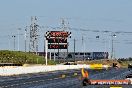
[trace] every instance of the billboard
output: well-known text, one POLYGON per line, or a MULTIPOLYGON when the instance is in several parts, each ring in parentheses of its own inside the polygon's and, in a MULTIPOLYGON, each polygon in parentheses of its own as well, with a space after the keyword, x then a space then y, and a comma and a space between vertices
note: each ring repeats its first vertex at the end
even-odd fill
POLYGON ((93 52, 93 59, 101 59, 108 58, 108 52, 93 52))

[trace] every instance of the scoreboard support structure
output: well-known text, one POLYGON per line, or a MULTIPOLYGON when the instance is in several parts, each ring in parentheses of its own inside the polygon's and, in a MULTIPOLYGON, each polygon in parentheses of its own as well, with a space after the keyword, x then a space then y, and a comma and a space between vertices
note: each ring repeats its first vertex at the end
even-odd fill
POLYGON ((47 31, 46 33, 45 40, 46 38, 45 43, 45 49, 46 47, 45 51, 46 50, 45 54, 46 53, 45 55, 46 63, 47 66, 47 53, 48 49, 55 49, 53 50, 58 49, 58 60, 59 58, 59 49, 67 49, 68 51, 68 44, 67 39, 70 37, 72 36, 70 36, 71 32, 63 31, 47 31))
POLYGON ((45 54, 46 66, 47 64, 47 57, 48 49, 47 44, 47 40, 45 38, 45 54))

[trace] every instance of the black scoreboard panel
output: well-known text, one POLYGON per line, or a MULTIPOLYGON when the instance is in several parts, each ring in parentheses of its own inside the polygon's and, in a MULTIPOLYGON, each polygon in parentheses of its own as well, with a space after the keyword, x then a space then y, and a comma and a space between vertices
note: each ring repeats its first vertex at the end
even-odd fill
POLYGON ((48 49, 67 49, 67 44, 48 44, 48 49))
POLYGON ((72 32, 64 31, 47 31, 46 33, 46 37, 45 35, 47 42, 48 40, 48 49, 67 49, 68 47, 67 43, 67 39, 71 33, 72 32))
POLYGON ((68 37, 69 35, 69 33, 64 31, 50 31, 49 34, 50 37, 68 37))
POLYGON ((67 39, 65 38, 51 38, 47 39, 48 41, 48 43, 67 43, 67 39))

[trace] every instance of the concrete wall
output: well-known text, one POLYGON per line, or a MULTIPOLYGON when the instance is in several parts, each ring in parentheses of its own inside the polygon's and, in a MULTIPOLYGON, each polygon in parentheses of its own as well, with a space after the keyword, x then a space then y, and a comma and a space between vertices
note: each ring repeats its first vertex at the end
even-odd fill
MULTIPOLYGON (((23 74, 32 73, 45 72, 59 70, 75 69, 85 68, 89 68, 90 70, 90 65, 53 65, 49 66, 30 66, 26 67, 22 66, 13 67, 9 66, 11 67, 0 67, 0 76, 4 76, 15 75, 23 74)), ((107 68, 106 64, 105 66, 104 64, 102 68, 107 68)))

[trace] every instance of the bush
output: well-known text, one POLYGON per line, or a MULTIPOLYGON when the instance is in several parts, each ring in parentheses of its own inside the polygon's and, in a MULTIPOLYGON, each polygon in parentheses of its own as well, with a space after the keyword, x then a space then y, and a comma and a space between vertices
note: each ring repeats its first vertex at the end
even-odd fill
MULTIPOLYGON (((8 63, 23 64, 45 64, 45 59, 41 56, 36 55, 32 53, 19 51, 13 51, 5 50, 1 50, 0 53, 0 63, 8 63)), ((53 61, 49 61, 48 59, 48 64, 50 65, 57 64, 53 61)))

